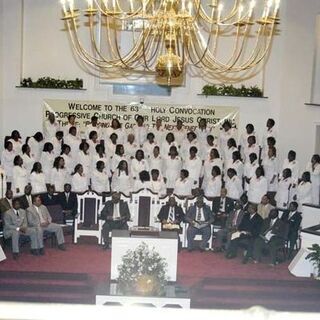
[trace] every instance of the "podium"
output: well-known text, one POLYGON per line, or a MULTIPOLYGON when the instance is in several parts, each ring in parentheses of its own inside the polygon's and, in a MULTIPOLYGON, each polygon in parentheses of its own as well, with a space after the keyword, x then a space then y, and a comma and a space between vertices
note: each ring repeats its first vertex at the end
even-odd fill
POLYGON ((301 230, 301 248, 290 264, 288 268, 290 272, 294 275, 298 277, 310 277, 313 272, 314 267, 311 261, 305 259, 309 252, 311 251, 307 249, 314 244, 320 244, 320 224, 312 227, 301 230))
POLYGON ((166 261, 168 265, 168 280, 172 282, 176 282, 177 272, 178 239, 177 233, 168 231, 160 231, 148 228, 139 228, 131 231, 127 230, 113 230, 112 233, 111 265, 111 273, 110 277, 112 281, 118 279, 118 267, 122 262, 122 257, 126 254, 128 250, 134 250, 143 242, 147 244, 150 249, 154 248, 166 261))

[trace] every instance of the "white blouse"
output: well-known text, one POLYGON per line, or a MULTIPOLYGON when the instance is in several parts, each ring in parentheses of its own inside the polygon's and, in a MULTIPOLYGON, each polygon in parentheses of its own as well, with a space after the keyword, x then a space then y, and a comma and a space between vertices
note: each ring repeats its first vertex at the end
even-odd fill
POLYGON ((182 164, 181 158, 179 157, 178 156, 173 159, 171 157, 167 156, 164 161, 164 172, 163 174, 166 179, 167 188, 174 188, 176 179, 179 177, 182 164))
POLYGON ((108 174, 104 171, 101 172, 96 169, 94 169, 91 178, 91 188, 98 193, 106 192, 110 192, 110 187, 108 174))
POLYGON ((27 171, 24 167, 16 166, 15 167, 14 165, 13 170, 12 189, 15 196, 23 195, 24 193, 24 189, 28 182, 29 175, 27 171))
POLYGON ((13 168, 14 165, 13 162, 15 155, 16 155, 14 151, 9 151, 6 149, 4 149, 1 156, 1 164, 3 168, 6 173, 6 178, 7 182, 12 182, 13 168))
POLYGON ((28 176, 28 178, 30 174, 32 169, 35 162, 35 161, 34 157, 33 157, 30 152, 30 157, 25 153, 26 154, 22 154, 21 157, 23 161, 23 167, 27 170, 28 176))
POLYGON ((88 190, 88 185, 87 180, 88 182, 88 178, 85 174, 81 175, 77 172, 78 173, 73 174, 71 178, 71 182, 72 190, 75 192, 79 193, 83 193, 88 190))
POLYGON ((148 162, 144 159, 143 159, 140 161, 139 161, 136 159, 132 159, 131 166, 131 174, 132 178, 140 179, 139 178, 139 173, 145 170, 145 171, 149 171, 149 166, 148 162))
POLYGON ((46 183, 46 177, 44 173, 42 172, 40 173, 32 172, 30 176, 30 181, 32 188, 32 194, 36 194, 43 193, 47 192, 46 183))
POLYGON ((226 184, 227 194, 230 198, 235 200, 239 200, 243 192, 242 184, 240 180, 237 176, 235 176, 230 179, 228 176, 226 179, 226 184))
POLYGON ((258 204, 260 203, 262 198, 267 192, 268 188, 268 184, 267 179, 263 176, 257 178, 255 174, 251 179, 249 184, 248 197, 248 201, 254 203, 258 204))
POLYGON ((195 187, 197 187, 199 183, 200 173, 201 173, 202 161, 198 156, 194 157, 196 158, 190 159, 190 157, 187 158, 184 163, 184 169, 188 170, 189 174, 189 178, 195 182, 195 187))
POLYGON ((188 177, 182 180, 179 178, 176 180, 173 193, 179 196, 191 196, 192 194, 192 189, 195 188, 192 179, 188 177))
POLYGON ((111 188, 112 186, 112 191, 121 192, 125 194, 125 195, 129 195, 132 191, 132 182, 130 176, 128 175, 123 171, 120 172, 120 176, 118 173, 118 170, 116 170, 113 175, 111 188))
POLYGON ((46 183, 50 183, 50 177, 51 169, 53 168, 53 164, 55 156, 54 153, 44 152, 42 152, 40 159, 40 164, 41 162, 43 172, 45 176, 45 179, 46 183))
POLYGON ((268 157, 263 160, 262 164, 265 172, 265 176, 267 180, 268 184, 268 191, 271 192, 276 192, 278 187, 278 163, 277 158, 274 157, 270 158, 268 157), (276 176, 275 178, 273 177, 276 176))
POLYGON ((212 177, 208 180, 204 189, 204 193, 206 197, 219 197, 221 192, 222 182, 221 174, 220 176, 212 177))
POLYGON ((50 178, 51 184, 55 186, 55 191, 58 192, 63 192, 64 190, 64 184, 68 181, 67 178, 68 176, 67 171, 65 168, 61 169, 52 168, 50 178))

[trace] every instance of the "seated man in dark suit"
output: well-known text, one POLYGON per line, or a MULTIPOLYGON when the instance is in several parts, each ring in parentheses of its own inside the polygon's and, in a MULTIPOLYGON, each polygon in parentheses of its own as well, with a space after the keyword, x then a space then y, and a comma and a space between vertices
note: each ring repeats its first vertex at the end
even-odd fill
POLYGON ((102 235, 104 242, 103 249, 109 249, 109 232, 115 229, 126 230, 129 228, 127 223, 130 219, 130 212, 127 203, 120 199, 120 193, 112 193, 112 200, 107 201, 104 207, 101 212, 101 219, 105 220, 102 230, 102 235))
POLYGON ((236 201, 234 206, 234 210, 231 211, 227 217, 226 226, 222 229, 217 231, 215 235, 215 239, 213 247, 213 251, 215 252, 219 252, 223 251, 224 248, 228 249, 231 239, 231 234, 237 231, 241 223, 242 219, 244 215, 244 211, 242 208, 242 204, 240 200, 236 201))
POLYGON ((268 218, 264 219, 261 230, 260 236, 255 240, 253 250, 253 258, 255 263, 261 262, 260 261, 263 250, 268 250, 270 253, 272 266, 276 265, 277 261, 277 253, 278 249, 285 246, 285 240, 287 239, 288 229, 288 224, 279 218, 279 213, 277 209, 271 209, 268 218))
POLYGON ((4 198, 0 199, 0 218, 2 214, 12 208, 12 206, 13 192, 11 190, 7 190, 4 198))
POLYGON ((187 231, 188 251, 193 251, 193 242, 196 235, 199 234, 203 237, 200 245, 200 250, 201 252, 205 250, 207 242, 208 242, 211 236, 211 225, 214 220, 214 216, 210 208, 204 202, 202 196, 198 196, 197 200, 195 204, 189 208, 186 214, 186 220, 189 224, 187 231))
POLYGON ((221 226, 222 228, 225 226, 227 218, 231 211, 233 211, 234 207, 234 201, 230 198, 227 197, 227 191, 226 187, 221 189, 220 197, 217 197, 213 198, 212 206, 212 210, 215 216, 214 224, 217 225, 221 226))
POLYGON ((59 193, 57 197, 57 203, 61 205, 63 212, 65 220, 74 220, 74 218, 77 214, 78 208, 78 204, 77 197, 76 193, 72 192, 71 189, 71 185, 69 184, 65 184, 64 187, 64 192, 59 193))
POLYGON ((243 259, 242 263, 247 263, 248 259, 252 257, 253 246, 255 239, 259 236, 262 225, 263 219, 257 213, 257 204, 249 204, 248 208, 248 212, 245 213, 237 231, 231 235, 231 240, 230 245, 225 256, 229 259, 236 257, 239 246, 246 248, 246 252, 243 259))
POLYGON ((289 250, 288 258, 290 259, 292 256, 294 249, 294 247, 297 241, 299 234, 300 225, 302 220, 302 216, 300 212, 297 211, 298 207, 298 203, 296 202, 291 202, 289 206, 289 210, 285 212, 282 216, 282 220, 287 223, 288 223, 288 228, 289 228, 288 232, 289 250))
POLYGON ((58 203, 57 195, 54 194, 55 190, 53 185, 49 185, 47 188, 47 193, 41 194, 41 196, 42 204, 46 206, 57 205, 58 203))
POLYGON ((24 195, 19 198, 20 202, 20 204, 21 208, 25 210, 29 207, 32 206, 32 194, 31 196, 32 191, 32 187, 29 183, 27 186, 26 184, 24 191, 24 195))
POLYGON ((164 229, 170 229, 170 225, 179 225, 179 228, 181 223, 184 219, 184 214, 182 208, 178 206, 174 197, 170 197, 168 203, 163 206, 160 210, 159 215, 158 213, 158 218, 161 222, 163 230, 164 229), (165 226, 167 225, 168 227, 165 226))

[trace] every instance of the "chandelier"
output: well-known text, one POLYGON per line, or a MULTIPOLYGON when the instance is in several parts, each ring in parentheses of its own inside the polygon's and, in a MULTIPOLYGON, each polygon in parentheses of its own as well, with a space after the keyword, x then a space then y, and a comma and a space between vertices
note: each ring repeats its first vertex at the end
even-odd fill
POLYGON ((231 81, 236 82, 249 77, 259 65, 263 65, 272 47, 272 41, 276 32, 276 26, 279 22, 279 12, 280 0, 135 0, 93 0, 79 1, 83 7, 79 11, 75 0, 61 0, 63 16, 74 50, 79 58, 88 65, 92 74, 97 74, 101 77, 114 74, 149 73, 166 80, 166 85, 171 85, 174 79, 183 77, 186 69, 192 74, 199 74, 205 77, 215 79, 226 82, 231 81), (84 27, 89 28, 85 46, 81 37, 84 32, 80 28, 81 19, 85 19, 84 27), (126 50, 122 49, 125 43, 126 50))

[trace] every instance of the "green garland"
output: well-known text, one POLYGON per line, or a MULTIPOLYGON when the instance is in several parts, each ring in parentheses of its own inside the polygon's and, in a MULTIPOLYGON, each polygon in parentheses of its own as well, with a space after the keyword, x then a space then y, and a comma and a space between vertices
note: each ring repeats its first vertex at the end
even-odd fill
POLYGON ((43 88, 64 89, 83 89, 83 80, 81 79, 76 78, 75 80, 64 80, 56 79, 48 77, 44 77, 40 78, 36 81, 34 82, 30 77, 28 78, 24 78, 20 83, 21 87, 32 88, 43 88))
POLYGON ((263 91, 259 88, 257 86, 245 87, 243 84, 242 86, 238 88, 233 86, 234 85, 216 85, 212 84, 214 85, 205 85, 202 89, 202 94, 206 96, 226 96, 247 97, 263 97, 263 91))

